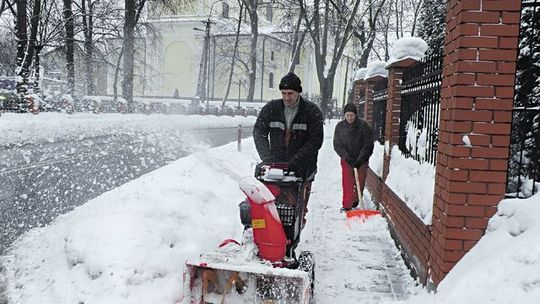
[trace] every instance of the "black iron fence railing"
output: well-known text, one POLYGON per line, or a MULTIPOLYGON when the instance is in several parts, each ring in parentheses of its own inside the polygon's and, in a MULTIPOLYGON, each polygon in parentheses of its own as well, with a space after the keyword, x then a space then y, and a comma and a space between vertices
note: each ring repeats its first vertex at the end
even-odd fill
POLYGON ((420 162, 428 162, 435 165, 439 128, 440 98, 442 63, 443 56, 438 52, 422 59, 418 64, 404 71, 401 92, 401 110, 399 136, 399 148, 405 156, 413 158, 420 162))
POLYGON ((374 88, 373 97, 373 122, 372 120, 373 136, 375 140, 378 140, 382 144, 384 144, 385 130, 386 116, 387 96, 388 98, 387 86, 388 82, 386 77, 375 84, 374 88))
POLYGON ((531 196, 540 191, 540 0, 523 0, 522 5, 519 50, 516 68, 516 76, 510 151, 506 196, 523 198, 531 196))

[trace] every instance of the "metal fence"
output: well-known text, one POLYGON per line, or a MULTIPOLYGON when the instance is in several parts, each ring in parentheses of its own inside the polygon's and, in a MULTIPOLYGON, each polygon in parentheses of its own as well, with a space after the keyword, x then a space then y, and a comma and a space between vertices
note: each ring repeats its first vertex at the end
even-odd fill
POLYGON ((387 91, 387 87, 388 81, 386 77, 375 84, 374 88, 373 97, 373 120, 372 124, 373 130, 373 135, 374 139, 378 140, 382 144, 384 144, 385 131, 386 113, 387 99, 388 95, 387 91))
POLYGON ((540 185, 540 0, 523 0, 522 5, 519 50, 516 68, 516 78, 509 162, 506 196, 523 198, 531 196, 539 191, 540 185))
POLYGON ((443 57, 441 53, 435 53, 421 60, 418 64, 404 71, 401 92, 401 111, 399 135, 399 148, 406 157, 410 157, 422 162, 428 162, 435 165, 439 128, 440 98, 442 67, 442 63, 443 57))

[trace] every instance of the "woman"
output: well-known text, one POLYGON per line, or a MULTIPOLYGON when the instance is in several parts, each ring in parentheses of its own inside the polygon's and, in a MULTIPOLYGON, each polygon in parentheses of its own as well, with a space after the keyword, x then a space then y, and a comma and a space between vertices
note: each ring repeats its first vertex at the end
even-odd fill
POLYGON ((363 192, 367 171, 369 159, 373 152, 373 131, 371 126, 364 120, 357 116, 357 109, 354 104, 350 103, 344 106, 344 119, 337 124, 335 128, 333 144, 335 152, 341 157, 343 195, 341 212, 347 211, 358 206, 358 196, 357 191, 363 192), (356 189, 354 172, 354 168, 358 169, 358 174, 360 189, 356 189))

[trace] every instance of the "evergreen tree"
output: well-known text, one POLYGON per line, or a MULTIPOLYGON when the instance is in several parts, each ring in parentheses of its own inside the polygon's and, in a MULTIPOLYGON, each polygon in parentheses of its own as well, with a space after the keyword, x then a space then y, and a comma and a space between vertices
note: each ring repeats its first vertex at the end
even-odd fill
POLYGON ((425 40, 429 47, 426 53, 428 55, 442 51, 444 46, 445 28, 445 21, 447 9, 447 1, 443 0, 424 0, 421 10, 419 20, 418 36, 424 40, 425 40))
POLYGON ((514 104, 514 113, 511 140, 511 153, 509 173, 509 192, 519 191, 522 187, 521 182, 516 178, 523 177, 540 181, 540 112, 534 109, 540 107, 540 7, 528 7, 523 10, 520 30, 519 53, 516 70, 516 80, 514 104))

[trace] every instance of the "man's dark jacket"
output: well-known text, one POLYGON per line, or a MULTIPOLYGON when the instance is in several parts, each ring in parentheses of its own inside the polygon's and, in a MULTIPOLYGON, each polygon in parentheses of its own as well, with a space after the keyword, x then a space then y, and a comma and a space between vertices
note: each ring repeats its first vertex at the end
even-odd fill
POLYGON ((363 119, 356 118, 351 125, 345 120, 340 121, 335 128, 333 144, 335 152, 343 159, 352 158, 353 166, 358 167, 367 161, 373 152, 374 147, 373 138, 373 131, 371 126, 363 119))
POLYGON ((315 104, 300 97, 298 111, 291 125, 289 145, 286 145, 285 141, 286 127, 284 109, 284 103, 282 99, 274 100, 270 101, 262 108, 254 126, 253 135, 256 148, 263 162, 288 162, 290 169, 301 175, 309 175, 316 172, 318 152, 322 145, 323 139, 323 119, 321 111, 315 104))

